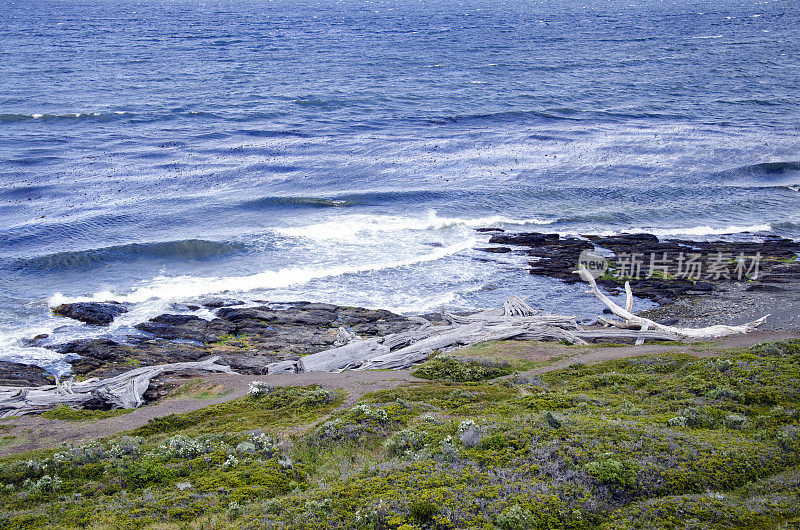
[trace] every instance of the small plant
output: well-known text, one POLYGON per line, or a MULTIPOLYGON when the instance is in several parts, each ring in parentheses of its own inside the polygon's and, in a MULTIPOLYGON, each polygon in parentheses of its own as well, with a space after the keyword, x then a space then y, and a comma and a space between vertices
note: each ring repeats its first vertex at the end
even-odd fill
POLYGON ((387 453, 394 456, 407 454, 420 449, 425 445, 424 438, 424 433, 419 432, 415 429, 409 428, 400 431, 386 441, 387 453))
POLYGON ((232 521, 237 519, 241 517, 244 511, 242 506, 236 501, 233 501, 228 504, 227 509, 227 513, 228 519, 232 521))
POLYGON ((505 510, 496 517, 496 523, 499 528, 510 530, 524 530, 535 527, 536 521, 531 511, 522 507, 518 504, 514 504, 505 510))
POLYGON ((235 455, 230 454, 225 461, 222 466, 225 469, 229 469, 238 466, 239 462, 239 461, 235 455))
POLYGON ((260 381, 252 381, 249 385, 248 391, 248 395, 254 396, 258 397, 264 395, 273 391, 273 387, 267 383, 260 381))
POLYGON ((420 523, 427 523, 431 521, 438 511, 438 507, 432 502, 426 499, 413 500, 409 508, 410 516, 416 521, 420 523))
POLYGON ((613 456, 607 453, 603 455, 600 459, 589 462, 584 467, 587 472, 601 483, 631 487, 635 483, 637 475, 636 465, 613 456))

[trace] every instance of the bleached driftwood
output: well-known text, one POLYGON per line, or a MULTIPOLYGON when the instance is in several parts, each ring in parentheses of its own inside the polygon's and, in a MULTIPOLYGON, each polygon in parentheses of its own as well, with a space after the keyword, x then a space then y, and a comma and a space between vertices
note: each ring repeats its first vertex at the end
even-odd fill
POLYGON ((507 317, 526 316, 531 316, 542 312, 533 309, 521 299, 517 296, 513 296, 504 303, 502 315, 507 317))
POLYGON ((338 346, 344 346, 350 343, 356 341, 360 341, 364 339, 360 338, 357 334, 342 327, 339 327, 337 331, 337 338, 333 345, 338 346))
POLYGON ((605 304, 612 313, 624 320, 626 324, 634 324, 640 326, 642 332, 646 332, 647 328, 670 335, 677 339, 710 340, 730 335, 748 333, 753 331, 764 322, 769 315, 764 316, 757 320, 736 326, 722 325, 717 325, 701 328, 687 328, 663 325, 649 319, 635 315, 631 312, 633 299, 632 291, 629 282, 625 282, 626 300, 626 307, 622 308, 607 296, 600 291, 593 276, 583 265, 579 265, 579 269, 575 273, 579 274, 581 278, 589 284, 590 288, 588 293, 592 294, 605 304))
POLYGON ((60 404, 79 407, 90 405, 114 408, 135 408, 144 404, 143 396, 149 386, 150 381, 162 373, 199 370, 229 373, 235 373, 228 366, 216 364, 219 357, 213 357, 202 361, 178 363, 137 368, 114 377, 101 380, 94 378, 79 382, 69 381, 60 384, 28 388, 10 387, 6 386, 0 387, 0 417, 18 416, 47 410, 60 404))
POLYGON ((298 362, 299 371, 305 372, 316 371, 325 371, 329 372, 341 370, 352 364, 358 364, 374 357, 389 353, 390 348, 382 343, 380 338, 352 342, 346 345, 302 357, 298 362))
POLYGON ((675 340, 682 338, 673 332, 656 329, 642 329, 640 325, 605 320, 611 328, 582 328, 573 316, 539 314, 518 298, 514 297, 505 303, 502 308, 487 310, 468 315, 443 314, 449 324, 433 325, 425 319, 417 319, 422 325, 416 329, 383 337, 351 342, 345 345, 306 356, 290 366, 285 362, 268 366, 268 373, 282 372, 329 371, 380 369, 403 369, 425 360, 435 351, 445 351, 482 342, 511 339, 545 341, 564 341, 574 344, 583 344, 595 340, 632 340, 641 345, 646 340, 675 340))

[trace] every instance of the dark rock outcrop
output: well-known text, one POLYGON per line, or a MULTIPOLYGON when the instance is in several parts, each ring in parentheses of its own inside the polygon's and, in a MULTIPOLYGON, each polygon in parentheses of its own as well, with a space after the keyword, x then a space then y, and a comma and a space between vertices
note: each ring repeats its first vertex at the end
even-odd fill
POLYGON ((0 361, 0 386, 9 386, 32 387, 38 386, 51 385, 55 382, 54 377, 41 368, 36 366, 4 361, 0 361))
POLYGON ((201 305, 207 308, 212 309, 235 306, 240 306, 246 303, 238 299, 216 298, 211 298, 202 301, 201 305))
POLYGON ((134 328, 164 339, 176 339, 189 340, 201 343, 206 340, 206 330, 209 322, 194 315, 179 315, 165 314, 156 317, 144 323, 137 324, 134 328))
POLYGON ((569 283, 580 282, 578 276, 572 273, 576 268, 581 252, 598 247, 610 251, 617 257, 610 260, 612 267, 609 275, 598 279, 597 283, 614 293, 620 290, 627 279, 637 296, 665 304, 681 296, 711 293, 719 283, 741 280, 732 273, 727 277, 687 277, 681 274, 681 267, 687 267, 677 256, 693 254, 705 265, 723 255, 732 272, 735 266, 734 259, 738 256, 760 256, 759 274, 750 288, 754 290, 781 290, 781 285, 800 282, 800 263, 789 263, 800 251, 800 243, 784 238, 769 236, 760 241, 691 241, 676 239, 662 240, 651 234, 628 234, 609 236, 562 237, 558 234, 534 233, 504 233, 492 235, 490 243, 503 246, 480 249, 489 252, 506 252, 510 246, 534 258, 529 264, 531 274, 550 277, 569 283), (618 257, 635 256, 641 261, 638 275, 625 274, 620 270, 618 257), (652 259, 657 265, 657 274, 649 274, 652 259))
POLYGON ((78 302, 76 303, 62 304, 52 310, 55 315, 71 318, 91 325, 106 326, 110 324, 114 319, 117 316, 128 311, 125 306, 117 302, 78 302))
MULTIPOLYGON (((111 365, 123 365, 131 354, 131 347, 107 339, 82 339, 63 344, 58 347, 59 353, 80 355, 80 358, 72 362, 73 371, 79 375, 96 375, 94 372, 101 368, 111 365)), ((119 373, 132 367, 131 366, 120 367, 119 373)))
POLYGON ((74 341, 55 347, 62 353, 71 353, 81 356, 71 364, 76 374, 103 377, 115 375, 139 365, 150 365, 200 360, 211 355, 220 355, 223 361, 240 373, 263 374, 270 363, 293 360, 335 346, 338 327, 344 327, 362 336, 382 336, 407 330, 417 325, 402 316, 383 310, 374 310, 317 303, 300 302, 252 307, 228 306, 216 310, 217 319, 205 320, 195 315, 179 314, 163 314, 135 326, 145 336, 129 338, 124 344, 108 339, 94 339, 74 341))

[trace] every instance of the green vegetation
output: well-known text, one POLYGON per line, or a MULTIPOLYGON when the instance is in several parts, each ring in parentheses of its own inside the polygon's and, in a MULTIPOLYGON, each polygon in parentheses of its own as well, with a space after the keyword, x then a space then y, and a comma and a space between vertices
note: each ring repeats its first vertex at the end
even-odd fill
POLYGON ((225 346, 229 347, 231 346, 245 349, 251 347, 250 342, 250 335, 246 334, 235 335, 225 334, 220 336, 219 340, 208 345, 213 346, 225 346))
POLYGON ((303 425, 313 421, 334 408, 342 401, 344 396, 315 387, 295 387, 271 388, 267 387, 263 392, 183 414, 173 414, 151 420, 145 425, 133 431, 133 435, 148 436, 178 432, 196 434, 242 432, 246 430, 289 425, 303 425))
POLYGON ((97 410, 83 409, 74 409, 65 405, 59 405, 52 409, 42 413, 42 417, 50 419, 64 420, 73 422, 92 421, 118 416, 132 412, 132 409, 97 410))
POLYGON ((459 382, 478 381, 492 379, 512 373, 512 367, 507 363, 499 363, 490 361, 468 360, 457 359, 449 357, 437 357, 424 364, 413 372, 416 377, 433 380, 444 379, 459 382))
POLYGON ((190 380, 169 394, 169 398, 182 398, 205 399, 209 399, 223 396, 231 392, 229 389, 225 389, 223 385, 212 383, 202 378, 196 378, 190 380))
POLYGON ((0 469, 0 526, 15 528, 67 527, 120 528, 357 528, 369 529, 476 528, 496 529, 561 528, 792 528, 800 524, 800 341, 788 341, 728 352, 718 358, 698 358, 682 353, 650 355, 590 365, 577 365, 535 376, 520 375, 504 381, 453 382, 465 372, 471 379, 474 367, 432 361, 421 368, 436 380, 366 395, 354 405, 341 408, 345 396, 315 387, 270 388, 254 383, 250 396, 190 413, 157 419, 126 436, 3 460, 0 469))

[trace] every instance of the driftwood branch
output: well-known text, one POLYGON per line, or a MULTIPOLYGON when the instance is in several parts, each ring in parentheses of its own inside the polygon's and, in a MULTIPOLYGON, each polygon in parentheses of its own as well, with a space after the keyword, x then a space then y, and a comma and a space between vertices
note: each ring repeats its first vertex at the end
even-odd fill
POLYGON ((27 388, 0 386, 0 417, 9 417, 41 412, 61 404, 70 406, 81 407, 91 406, 101 408, 135 408, 144 404, 143 396, 149 386, 150 381, 162 373, 198 370, 229 373, 235 373, 227 366, 215 363, 220 357, 213 357, 202 361, 178 363, 137 368, 114 377, 101 380, 94 378, 79 382, 69 381, 56 385, 27 388))
POLYGON ((580 265, 576 273, 589 284, 590 289, 588 293, 592 294, 605 304, 612 313, 622 319, 628 324, 634 324, 640 326, 642 330, 651 329, 671 335, 676 339, 709 340, 735 334, 749 333, 753 331, 764 322, 769 315, 766 315, 760 319, 737 326, 717 325, 701 328, 688 328, 663 325, 649 319, 635 315, 631 312, 632 306, 632 294, 629 282, 625 282, 626 299, 626 308, 621 307, 600 291, 593 276, 584 266, 580 265))

